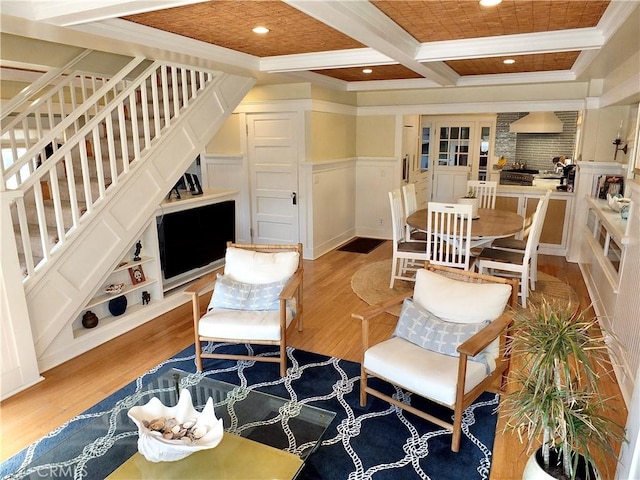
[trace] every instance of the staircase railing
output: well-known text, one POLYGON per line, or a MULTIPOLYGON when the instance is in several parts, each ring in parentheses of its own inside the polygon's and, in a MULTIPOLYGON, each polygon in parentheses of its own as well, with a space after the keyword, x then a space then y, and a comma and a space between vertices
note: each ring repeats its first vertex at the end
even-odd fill
MULTIPOLYGON (((12 117, 3 117, 2 139, 10 142, 10 155, 3 153, 2 176, 4 182, 0 186, 3 190, 18 188, 41 164, 57 150, 59 145, 75 134, 84 123, 97 114, 121 91, 126 87, 125 77, 145 59, 140 57, 134 59, 115 76, 108 78, 73 72, 67 75, 63 69, 58 78, 53 79, 51 84, 43 85, 36 89, 24 89, 32 93, 23 99, 23 103, 38 94, 43 93, 23 111, 12 117)), ((41 79, 35 83, 42 83, 41 79)))
MULTIPOLYGON (((214 72, 196 70, 191 67, 152 62, 134 81, 124 81, 126 77, 143 59, 135 59, 124 69, 100 87, 92 83, 90 95, 70 113, 59 119, 50 131, 30 144, 25 144, 26 152, 7 168, 3 168, 1 189, 20 189, 24 194, 11 205, 15 236, 26 282, 28 282, 93 214, 95 210, 125 178, 132 166, 143 157, 143 152, 159 140, 172 123, 214 77, 214 72)), ((25 118, 37 122, 38 115, 33 112, 11 121, 25 129, 25 118)), ((49 92, 49 99, 57 98, 63 105, 67 99, 57 92, 49 92)))
POLYGON ((79 73, 73 69, 82 60, 92 52, 92 50, 85 50, 65 65, 57 69, 53 69, 40 76, 37 80, 24 89, 17 95, 3 106, 3 110, 0 114, 0 118, 3 124, 2 133, 5 134, 4 122, 5 118, 22 110, 22 106, 33 99, 35 103, 28 107, 33 111, 41 95, 51 88, 52 85, 62 80, 67 76, 67 78, 73 78, 79 73))

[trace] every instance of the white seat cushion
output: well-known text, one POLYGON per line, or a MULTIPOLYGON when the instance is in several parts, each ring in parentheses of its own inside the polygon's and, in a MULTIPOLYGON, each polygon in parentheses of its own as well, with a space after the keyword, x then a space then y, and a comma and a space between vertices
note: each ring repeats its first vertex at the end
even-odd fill
POLYGON ((243 283, 258 284, 273 283, 290 277, 296 272, 299 262, 299 255, 297 251, 268 252, 258 252, 241 248, 232 247, 228 247, 225 256, 225 262, 224 273, 234 280, 243 283))
MULTIPOLYGON (((198 332, 199 336, 240 340, 262 340, 277 341, 281 340, 280 327, 280 310, 266 311, 250 311, 223 309, 214 309, 206 313, 199 321, 198 332)), ((293 310, 287 307, 286 323, 287 328, 294 317, 293 310)))
MULTIPOLYGON (((455 400, 459 358, 436 353, 422 348, 398 337, 394 337, 388 340, 373 346, 366 351, 364 357, 364 367, 368 370, 389 380, 406 389, 450 407, 454 406, 455 400)), ((465 394, 477 385, 487 376, 485 364, 476 362, 468 361, 466 375, 465 394)))

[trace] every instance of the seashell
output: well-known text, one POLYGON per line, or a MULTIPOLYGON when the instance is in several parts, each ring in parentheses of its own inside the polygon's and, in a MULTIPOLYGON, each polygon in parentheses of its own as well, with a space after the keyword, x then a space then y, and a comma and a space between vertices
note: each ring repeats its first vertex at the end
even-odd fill
POLYGON ((167 420, 163 417, 160 418, 151 420, 149 424, 149 428, 152 430, 158 431, 162 431, 167 420))
POLYGON ((159 399, 154 397, 144 405, 132 407, 127 414, 138 427, 138 450, 148 461, 155 462, 181 460, 195 451, 217 447, 224 436, 222 419, 216 418, 213 406, 213 399, 209 397, 202 412, 198 412, 193 406, 190 392, 186 389, 181 391, 178 403, 172 407, 165 406, 159 399), (168 419, 174 418, 181 427, 178 435, 181 435, 184 429, 184 435, 180 437, 171 432, 172 439, 166 439, 157 431, 150 430, 144 426, 146 420, 150 425, 162 419, 162 426, 168 419), (184 428, 184 424, 194 420, 199 427, 188 429, 184 428), (195 435, 200 435, 195 441, 195 435))
POLYGON ((171 426, 170 431, 175 434, 176 434, 182 430, 182 429, 181 425, 178 424, 171 426))
POLYGON ((175 437, 173 437, 173 433, 171 431, 167 431, 162 434, 162 437, 167 440, 171 440, 175 437))
POLYGON ((178 421, 174 418, 170 418, 165 422, 164 429, 167 430, 171 430, 174 426, 178 425, 178 421))
POLYGON ((183 427, 186 429, 189 429, 193 427, 196 423, 196 419, 189 419, 183 423, 183 427))

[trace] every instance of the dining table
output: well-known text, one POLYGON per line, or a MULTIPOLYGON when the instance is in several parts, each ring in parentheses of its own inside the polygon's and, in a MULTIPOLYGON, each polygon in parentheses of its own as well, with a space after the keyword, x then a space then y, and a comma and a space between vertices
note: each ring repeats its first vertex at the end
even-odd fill
MULTIPOLYGON (((522 216, 514 212, 498 209, 492 209, 480 208, 478 211, 478 217, 472 220, 471 233, 471 238, 472 248, 484 246, 491 244, 495 239, 512 236, 521 231, 523 227, 524 219, 522 216)), ((428 210, 426 209, 419 209, 410 215, 406 221, 409 226, 423 232, 427 232, 427 218, 428 210)))

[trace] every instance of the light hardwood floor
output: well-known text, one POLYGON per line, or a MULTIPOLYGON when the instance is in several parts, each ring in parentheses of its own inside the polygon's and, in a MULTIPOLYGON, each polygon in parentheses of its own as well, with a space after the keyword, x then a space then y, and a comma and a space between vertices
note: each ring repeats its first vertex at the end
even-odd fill
MULTIPOLYGON (((30 388, 0 403, 0 453, 2 461, 128 383, 144 372, 193 343, 193 332, 190 307, 186 304, 120 337, 44 373, 45 380, 30 388)), ((304 288, 305 315, 303 333, 290 329, 289 344, 297 348, 360 362, 362 353, 359 322, 351 318, 351 314, 367 305, 353 293, 349 280, 359 268, 368 263, 390 258, 392 254, 390 241, 385 243, 367 255, 337 251, 333 251, 314 261, 305 261, 304 288)), ((520 477, 527 455, 515 435, 502 432, 503 421, 498 422, 491 475, 491 480, 508 480, 520 477)), ((559 278, 574 287, 584 308, 590 304, 588 295, 577 264, 568 264, 564 258, 540 255, 540 270, 559 278)), ((626 421, 626 410, 616 382, 605 376, 602 387, 605 395, 613 397, 610 413, 624 425, 626 421)), ((386 337, 393 331, 397 318, 384 313, 373 325, 370 333, 372 344, 386 337)), ((611 476, 616 468, 610 465, 611 476)))

